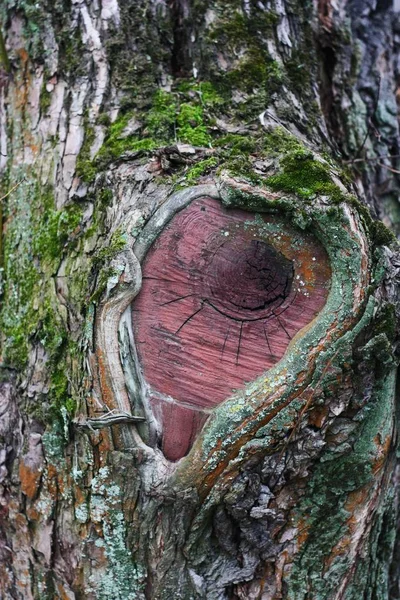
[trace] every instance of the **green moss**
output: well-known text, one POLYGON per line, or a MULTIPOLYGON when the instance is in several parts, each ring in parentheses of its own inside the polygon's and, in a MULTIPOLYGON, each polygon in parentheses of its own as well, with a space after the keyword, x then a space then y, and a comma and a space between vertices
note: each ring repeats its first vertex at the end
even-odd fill
POLYGON ((267 88, 269 95, 279 90, 284 80, 284 75, 281 67, 275 60, 271 59, 258 49, 251 49, 240 62, 237 67, 226 75, 226 79, 231 87, 251 93, 258 88, 267 88))
POLYGON ((385 334, 390 341, 394 342, 396 334, 397 326, 397 322, 396 309, 394 305, 389 303, 383 305, 374 320, 374 334, 377 335, 381 334, 385 334))
POLYGON ((8 198, 9 202, 8 211, 13 215, 6 235, 5 252, 5 279, 4 294, 0 312, 0 329, 3 333, 2 348, 3 358, 6 364, 23 372, 26 366, 32 346, 40 344, 46 354, 46 366, 49 377, 48 393, 40 406, 31 407, 45 421, 52 420, 62 407, 68 411, 72 411, 75 404, 67 384, 70 373, 71 348, 63 319, 57 310, 58 302, 55 297, 55 289, 53 277, 63 257, 74 248, 76 232, 79 228, 82 211, 80 207, 72 205, 60 211, 56 210, 51 189, 38 184, 33 173, 25 173, 27 182, 21 184, 8 198))
POLYGON ((226 152, 229 149, 229 156, 232 156, 244 154, 251 154, 256 152, 262 150, 262 144, 259 137, 255 136, 254 137, 235 134, 228 134, 220 137, 214 142, 214 146, 224 148, 226 152))
POLYGON ((266 108, 271 101, 271 97, 281 89, 286 77, 282 65, 270 56, 267 40, 271 35, 278 15, 272 11, 260 10, 253 6, 251 18, 237 6, 239 10, 221 11, 221 17, 216 19, 212 25, 207 40, 214 52, 210 53, 209 73, 211 81, 222 91, 222 95, 226 98, 230 97, 230 112, 235 114, 240 120, 251 118, 266 108), (226 57, 227 69, 218 69, 215 53, 219 53, 226 57), (240 91, 239 97, 234 91, 240 91))
POLYGON ((346 198, 346 202, 356 208, 361 217, 366 228, 370 235, 372 243, 376 246, 380 246, 385 245, 389 246, 396 241, 396 237, 386 226, 383 222, 373 219, 367 206, 359 201, 357 197, 353 195, 348 195, 346 198))
POLYGON ((46 78, 45 76, 41 91, 40 96, 39 104, 41 113, 42 115, 46 114, 51 103, 51 93, 47 90, 46 83, 46 78))
POLYGON ((389 230, 383 222, 379 221, 373 221, 370 228, 371 234, 372 239, 375 245, 379 246, 380 245, 384 245, 388 246, 397 240, 396 239, 395 235, 389 230))
POLYGON ((86 45, 83 43, 81 33, 79 26, 73 27, 71 23, 70 23, 61 29, 58 36, 59 52, 59 63, 58 70, 66 78, 70 76, 74 78, 85 75, 86 73, 86 63, 88 52, 86 45))
MULTIPOLYGON (((243 12, 238 10, 232 10, 228 15, 226 10, 222 18, 213 27, 209 35, 210 39, 223 46, 227 46, 234 51, 239 43, 241 49, 245 43, 251 47, 261 47, 263 38, 272 32, 273 28, 279 20, 279 16, 275 11, 271 10, 267 11, 264 8, 257 12, 257 17, 252 14, 250 18, 243 12)), ((242 8, 239 4, 238 8, 242 8)))
MULTIPOLYGON (((176 139, 197 146, 209 146, 211 141, 205 121, 204 111, 201 103, 215 104, 219 100, 211 85, 202 85, 198 84, 194 87, 199 93, 189 102, 181 102, 178 94, 170 93, 160 90, 154 95, 151 109, 145 117, 145 131, 148 135, 157 140, 159 145, 170 143, 176 139)), ((189 81, 186 86, 181 86, 181 94, 187 95, 194 91, 189 81)))
POLYGON ((79 206, 73 205, 67 207, 61 211, 57 211, 54 206, 54 196, 49 188, 39 189, 37 194, 38 209, 35 213, 33 224, 35 230, 35 234, 32 243, 32 248, 33 254, 39 258, 45 264, 53 264, 62 254, 62 250, 65 244, 72 239, 72 235, 79 225, 82 215, 82 210, 79 206))
POLYGON ((112 190, 106 188, 99 191, 98 196, 98 200, 100 204, 101 207, 104 208, 110 205, 113 197, 113 193, 112 190))
POLYGON ((263 137, 263 143, 265 152, 270 156, 278 156, 281 154, 285 155, 285 154, 305 151, 304 145, 297 138, 282 127, 275 127, 270 131, 265 133, 263 137))
POLYGON ((178 102, 177 98, 174 94, 168 93, 162 90, 158 90, 153 96, 152 105, 145 118, 145 125, 149 136, 159 140, 160 145, 165 144, 173 140, 175 136, 176 118, 178 110, 178 102))
MULTIPOLYGON (((297 139, 284 129, 278 127, 267 133, 260 131, 254 132, 252 136, 245 136, 238 134, 228 134, 217 137, 211 141, 215 150, 212 158, 205 161, 200 161, 199 166, 194 165, 184 177, 184 182, 192 184, 204 174, 204 169, 210 170, 214 167, 217 174, 227 170, 233 177, 243 178, 253 185, 263 186, 296 195, 303 200, 310 200, 317 195, 328 196, 333 205, 330 210, 332 216, 340 217, 342 211, 335 206, 345 201, 351 202, 352 198, 349 194, 345 193, 334 183, 331 173, 331 169, 337 171, 336 166, 320 160, 297 139), (254 162, 260 160, 275 174, 269 176, 256 172, 254 162)), ((290 209, 292 214, 299 210, 293 198, 289 202, 282 200, 284 206, 280 207, 286 211, 290 209)), ((201 113, 191 110, 187 112, 192 117, 194 125, 200 122, 201 113)), ((307 220, 299 213, 299 217, 304 224, 307 220)))
POLYGON ((253 165, 251 160, 249 156, 245 154, 239 154, 227 159, 227 160, 221 163, 220 172, 227 170, 232 176, 246 179, 249 182, 254 185, 262 185, 263 181, 254 171, 253 165))
POLYGON ((105 47, 110 68, 112 86, 119 90, 122 110, 132 109, 147 110, 151 97, 157 89, 161 73, 170 73, 171 51, 171 45, 173 36, 170 10, 156 10, 157 15, 152 11, 147 9, 146 3, 136 0, 125 0, 119 8, 119 22, 117 27, 112 26, 108 29, 105 47))
MULTIPOLYGON (((108 163, 119 158, 126 152, 150 152, 156 149, 179 142, 187 143, 200 147, 209 147, 212 143, 212 137, 209 129, 214 121, 213 110, 223 102, 211 84, 207 82, 202 83, 187 81, 178 85, 176 91, 170 92, 159 90, 153 94, 151 105, 144 112, 130 111, 121 114, 115 122, 110 126, 103 145, 92 162, 87 160, 86 144, 82 149, 78 163, 78 174, 82 173, 87 181, 98 170, 102 168, 108 163), (127 134, 126 130, 130 120, 135 120, 138 124, 134 135, 127 134)), ((86 141, 89 149, 92 143, 89 135, 86 141)))
POLYGON ((97 119, 97 123, 106 127, 110 127, 111 123, 111 120, 108 114, 106 113, 100 113, 97 119))
POLYGON ((119 158, 126 152, 146 152, 157 148, 159 144, 155 142, 152 138, 148 137, 141 139, 136 135, 126 135, 125 132, 130 120, 136 118, 135 113, 129 112, 122 115, 110 126, 109 131, 101 148, 94 158, 92 164, 95 171, 101 169, 108 163, 119 158))
POLYGON ((217 159, 213 157, 200 161, 194 166, 189 169, 185 175, 185 185, 193 185, 197 182, 200 177, 204 175, 215 167, 218 163, 217 159))
POLYGON ((77 174, 84 182, 88 183, 92 182, 95 177, 97 170, 91 158, 91 148, 93 145, 95 138, 95 134, 94 127, 88 123, 88 118, 84 117, 84 125, 85 137, 76 162, 76 170, 77 174))
POLYGON ((125 248, 127 243, 127 234, 119 229, 113 233, 109 243, 103 248, 97 252, 93 260, 97 264, 104 264, 108 261, 115 256, 125 248))
MULTIPOLYGON (((187 91, 198 95, 200 99, 201 104, 207 108, 218 109, 224 106, 227 99, 222 96, 211 82, 207 81, 202 82, 194 81, 190 81, 187 91)), ((182 87, 179 88, 184 91, 182 87)))
POLYGON ((2 32, 0 28, 0 63, 6 72, 9 73, 10 71, 10 64, 7 52, 4 41, 3 33, 2 32))
POLYGON ((179 112, 177 116, 177 136, 182 141, 199 147, 210 146, 211 144, 211 137, 208 132, 208 129, 204 122, 203 108, 199 105, 195 105, 187 103, 180 104, 179 112))
POLYGON ((374 372, 381 376, 389 370, 393 368, 396 364, 394 358, 392 344, 385 333, 379 333, 379 334, 371 338, 360 351, 360 353, 366 366, 374 372))
POLYGON ((49 391, 48 397, 51 403, 49 409, 49 413, 44 416, 44 422, 51 423, 60 418, 64 410, 65 416, 73 417, 77 407, 77 399, 71 396, 69 376, 68 377, 69 369, 67 364, 60 363, 61 365, 54 366, 51 372, 49 391))
POLYGON ((96 274, 96 283, 95 290, 90 297, 89 302, 96 304, 100 299, 104 293, 111 279, 116 278, 121 274, 114 266, 110 266, 110 261, 122 251, 126 247, 127 239, 127 235, 120 230, 116 230, 110 240, 109 244, 95 254, 92 260, 92 268, 96 274))
POLYGON ((291 89, 297 92, 300 97, 304 97, 305 93, 309 92, 312 85, 312 77, 313 63, 315 60, 310 50, 297 48, 297 51, 292 53, 290 57, 285 62, 285 71, 289 80, 291 89))
POLYGON ((315 159, 312 153, 306 150, 302 149, 293 152, 281 161, 282 171, 276 175, 269 177, 266 182, 270 188, 277 190, 294 193, 305 199, 310 199, 317 194, 330 196, 334 201, 345 200, 345 196, 338 186, 332 182, 329 166, 315 159))
POLYGON ((117 270, 113 268, 108 266, 104 266, 97 274, 95 290, 90 297, 89 300, 90 303, 96 305, 100 300, 107 288, 109 281, 113 278, 118 277, 119 274, 117 270))

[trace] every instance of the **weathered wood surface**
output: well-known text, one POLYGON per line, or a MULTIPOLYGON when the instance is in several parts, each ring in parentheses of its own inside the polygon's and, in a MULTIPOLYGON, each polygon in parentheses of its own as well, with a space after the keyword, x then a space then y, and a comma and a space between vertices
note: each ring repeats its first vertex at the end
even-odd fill
MULTIPOLYGON (((1 2, 0 15, 7 57, 0 75, 1 256, 0 511, 0 597, 22 600, 172 600, 361 600, 399 600, 399 570, 394 535, 397 507, 395 378, 398 361, 399 259, 387 231, 371 219, 365 207, 399 233, 399 134, 396 99, 399 77, 399 13, 386 2, 370 0, 252 2, 135 0, 128 1, 28 2, 1 2), (271 355, 263 337, 252 374, 244 353, 255 349, 227 340, 224 355, 235 383, 212 374, 213 361, 207 361, 208 393, 199 394, 194 370, 191 396, 209 415, 187 455, 174 463, 162 453, 161 424, 154 417, 140 368, 166 393, 136 341, 135 303, 140 304, 141 275, 165 238, 199 197, 224 213, 258 215, 256 222, 285 224, 287 238, 318 239, 318 252, 329 256, 329 292, 313 319, 294 336, 270 331, 271 355)), ((206 291, 226 313, 249 311, 235 283, 206 291)), ((171 332, 180 345, 209 305, 176 333, 183 321, 171 332)), ((159 312, 168 327, 177 318, 176 301, 159 312)), ((163 448, 174 459, 188 451, 188 440, 181 448, 163 448)), ((186 319, 198 305, 183 299, 186 319)), ((215 330, 226 336, 226 326, 214 315, 215 330)), ((223 251, 214 271, 218 276, 226 263, 223 251)), ((173 300, 170 288, 155 293, 173 300)), ((282 245, 274 250, 290 259, 282 245)), ((314 268, 326 269, 324 257, 314 268)))
POLYGON ((162 430, 162 448, 168 459, 177 460, 186 454, 208 415, 208 411, 266 371, 281 358, 293 337, 320 312, 326 300, 330 285, 330 269, 328 257, 321 245, 309 234, 302 234, 277 217, 256 215, 233 209, 224 209, 217 200, 198 199, 174 217, 156 241, 144 260, 142 289, 133 304, 132 311, 135 340, 145 379, 150 386, 151 405, 162 430))

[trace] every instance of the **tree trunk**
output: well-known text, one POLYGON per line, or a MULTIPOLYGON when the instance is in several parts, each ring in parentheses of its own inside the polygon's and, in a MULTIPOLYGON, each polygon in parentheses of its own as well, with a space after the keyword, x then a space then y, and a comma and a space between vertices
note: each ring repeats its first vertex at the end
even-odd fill
POLYGON ((0 597, 19 599, 279 599, 400 599, 397 553, 396 389, 400 262, 394 239, 400 233, 399 186, 400 150, 396 98, 400 23, 396 6, 385 0, 230 0, 126 0, 33 2, 9 0, 2 5, 0 144, 1 192, 0 231, 1 305, 0 452, 1 511, 0 532, 0 597))

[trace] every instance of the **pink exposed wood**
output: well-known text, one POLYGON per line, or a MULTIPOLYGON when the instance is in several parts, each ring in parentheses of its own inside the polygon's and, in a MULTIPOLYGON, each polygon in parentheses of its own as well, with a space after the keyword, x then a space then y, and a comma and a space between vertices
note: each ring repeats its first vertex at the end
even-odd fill
POLYGON ((175 461, 187 453, 211 410, 237 390, 265 372, 281 358, 293 336, 316 316, 326 301, 330 283, 330 267, 325 251, 313 236, 299 232, 272 215, 259 216, 240 210, 225 209, 220 203, 208 197, 193 202, 173 218, 150 249, 143 263, 143 287, 132 306, 134 332, 139 359, 145 379, 150 388, 150 401, 154 412, 162 427, 162 449, 167 458, 175 461))

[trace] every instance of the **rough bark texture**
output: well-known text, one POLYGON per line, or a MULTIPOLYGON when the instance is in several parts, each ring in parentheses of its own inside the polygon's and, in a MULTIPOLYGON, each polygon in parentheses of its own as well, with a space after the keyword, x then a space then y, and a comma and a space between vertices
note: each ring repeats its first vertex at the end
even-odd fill
MULTIPOLYGON (((399 73, 399 14, 386 0, 253 0, 102 0, 47 1, 7 0, 0 7, 2 25, 0 99, 1 232, 0 236, 2 364, 0 390, 0 597, 18 599, 260 599, 323 600, 396 599, 400 598, 396 538, 396 385, 400 260, 390 231, 400 234, 400 214, 398 202, 400 154, 396 96, 399 73), (247 210, 250 221, 266 222, 266 236, 286 258, 303 237, 313 236, 329 258, 329 295, 314 320, 293 337, 279 361, 221 403, 207 392, 208 406, 215 406, 187 456, 174 463, 162 453, 163 419, 154 408, 143 375, 132 304, 140 291, 146 258, 165 227, 188 206, 207 196, 227 211, 247 210)), ((303 284, 311 286, 313 272, 305 270, 303 284)))

